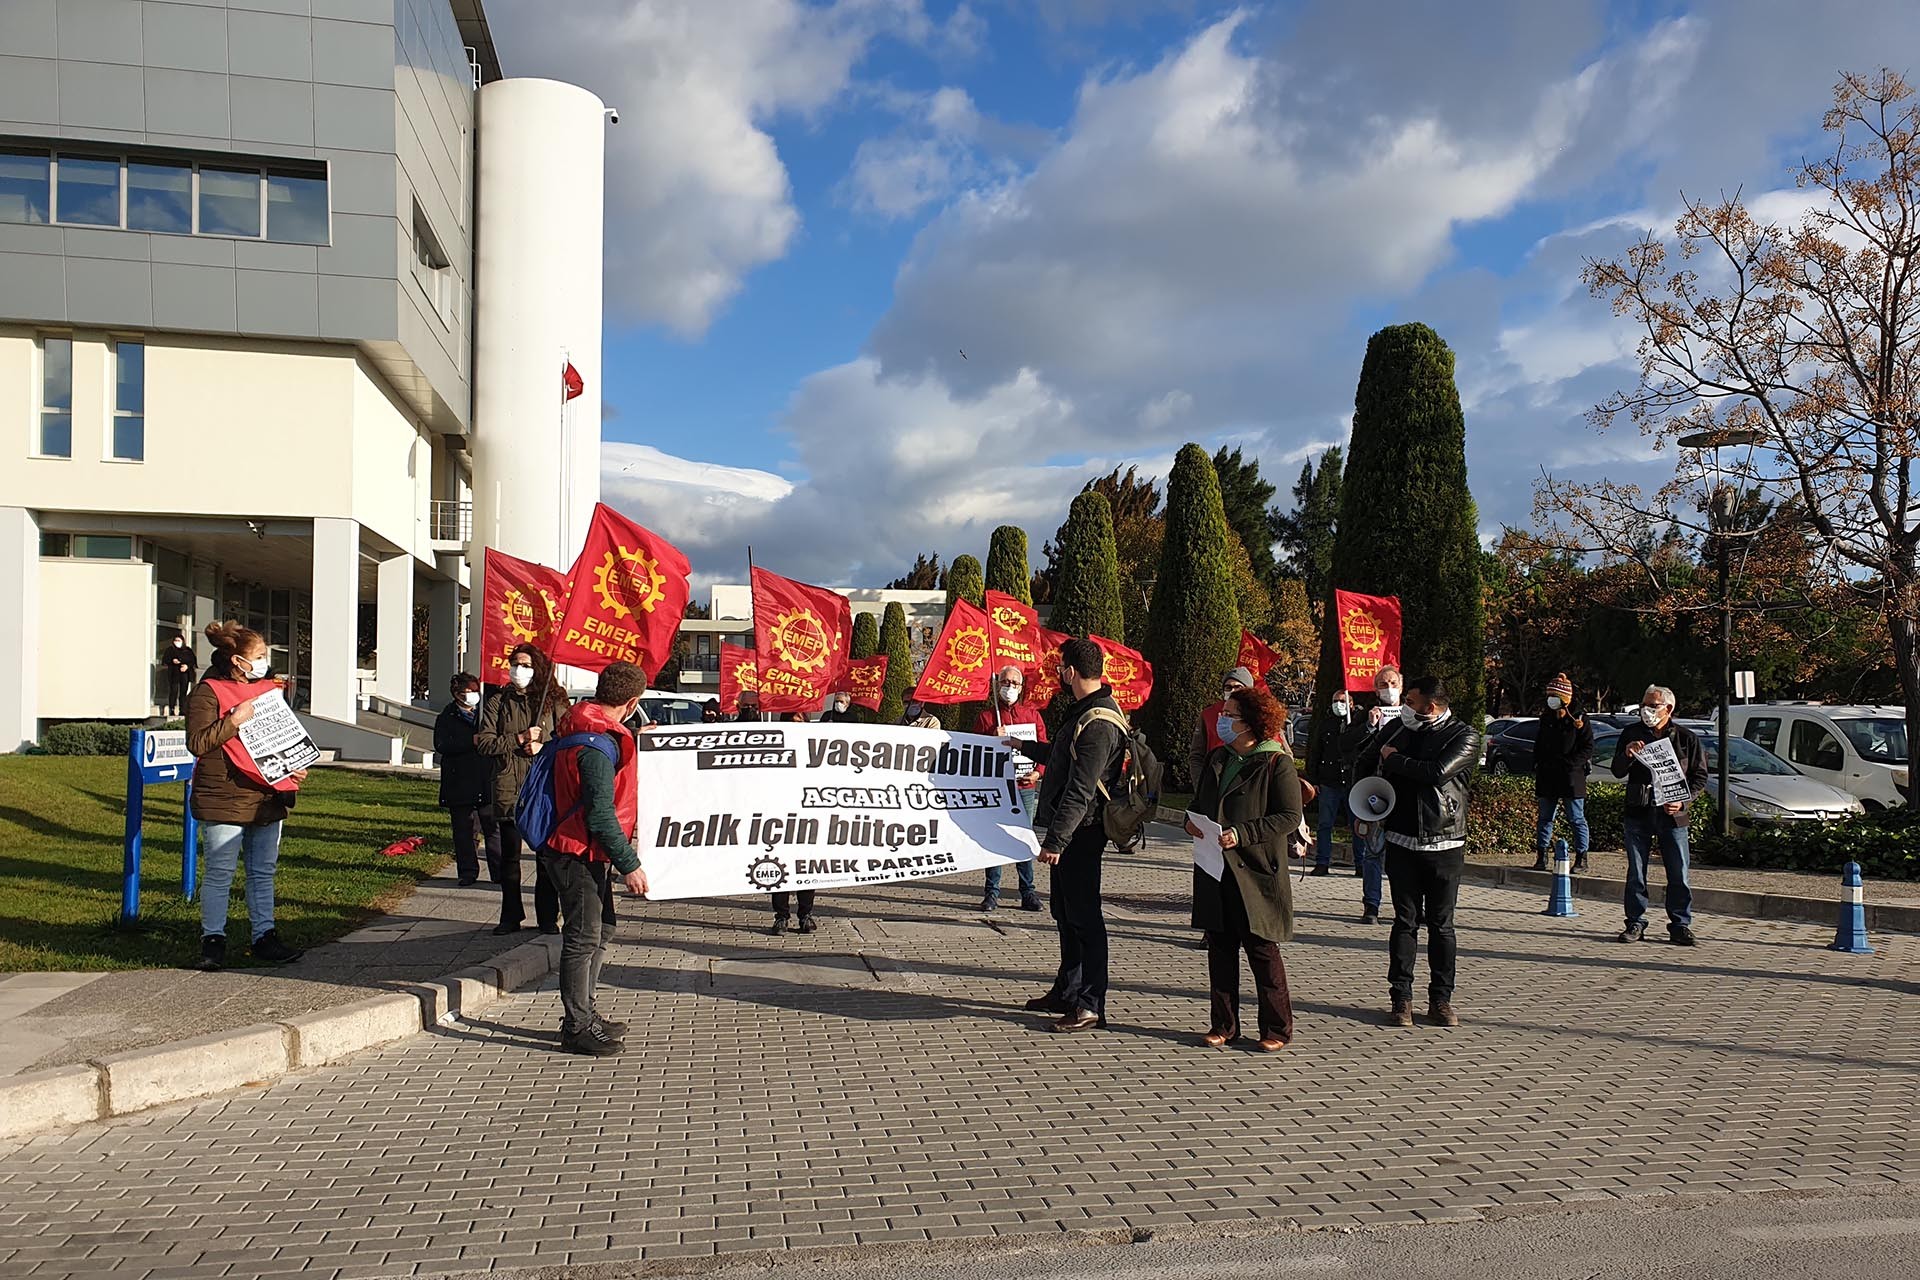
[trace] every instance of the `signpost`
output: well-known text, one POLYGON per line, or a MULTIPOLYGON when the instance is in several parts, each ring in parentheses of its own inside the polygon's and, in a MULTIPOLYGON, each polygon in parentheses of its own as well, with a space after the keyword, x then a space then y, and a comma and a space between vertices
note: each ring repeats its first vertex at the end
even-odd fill
POLYGON ((135 730, 131 735, 129 754, 120 924, 129 925, 138 921, 142 847, 142 827, 145 786, 156 783, 185 783, 182 877, 185 898, 191 902, 196 892, 197 852, 197 825, 192 812, 192 774, 195 761, 187 747, 184 730, 135 730))
POLYGON ((1755 671, 1743 670, 1734 672, 1733 685, 1734 696, 1741 699, 1743 703, 1749 703, 1755 698, 1757 690, 1755 671))

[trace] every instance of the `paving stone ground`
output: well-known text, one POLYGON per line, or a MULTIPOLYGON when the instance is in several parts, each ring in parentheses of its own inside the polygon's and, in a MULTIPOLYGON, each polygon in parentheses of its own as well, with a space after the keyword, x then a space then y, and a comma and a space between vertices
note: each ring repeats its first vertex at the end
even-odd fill
POLYGON ((1618 913, 1583 901, 1578 920, 1549 920, 1532 894, 1470 885, 1462 891, 1460 1029, 1381 1027, 1386 929, 1357 923, 1358 882, 1339 875, 1299 883, 1299 938, 1285 949, 1300 1025, 1284 1054, 1205 1050, 1204 958, 1184 920, 1188 866, 1181 845, 1162 838, 1143 856, 1109 863, 1116 984, 1107 1032, 1062 1038, 1017 1006, 1050 978, 1055 943, 1046 917, 1003 911, 983 922, 973 878, 822 896, 819 934, 770 939, 764 909, 747 900, 628 907, 607 973, 607 1013, 634 1023, 625 1058, 596 1061, 554 1053, 557 1001, 550 987, 492 1007, 478 1019, 241 1094, 41 1137, 0 1152, 0 1274, 11 1276, 380 1276, 711 1256, 734 1251, 1216 1223, 1392 1224, 1460 1220, 1503 1206, 1765 1190, 1862 1189, 1920 1183, 1920 938, 1879 935, 1872 957, 1828 953, 1823 926, 1702 918, 1700 948, 1614 944, 1618 913))

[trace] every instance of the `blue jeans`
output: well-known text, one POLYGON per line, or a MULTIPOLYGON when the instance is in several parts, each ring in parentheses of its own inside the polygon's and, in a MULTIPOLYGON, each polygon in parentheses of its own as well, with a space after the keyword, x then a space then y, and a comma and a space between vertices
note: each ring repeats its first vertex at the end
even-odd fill
POLYGON ((1345 793, 1334 796, 1334 788, 1322 787, 1316 800, 1317 818, 1316 867, 1325 868, 1330 866, 1333 849, 1333 835, 1336 824, 1344 822, 1351 828, 1351 815, 1348 809, 1345 793))
POLYGON ((1536 838, 1536 851, 1544 857, 1551 848, 1554 822, 1557 810, 1563 807, 1575 837, 1575 852, 1579 858, 1585 858, 1590 848, 1590 831, 1585 815, 1585 800, 1580 798, 1563 799, 1539 798, 1536 838))
MULTIPOLYGON (((1038 901, 1034 865, 1032 859, 1016 864, 1021 900, 1023 904, 1038 901)), ((1004 867, 998 865, 987 868, 984 901, 997 903, 1003 878, 1004 867)), ((1026 816, 1031 821, 1038 788, 1019 788, 1018 793, 1026 816)))
POLYGON ((1385 849, 1377 854, 1368 851, 1357 838, 1354 843, 1355 856, 1363 881, 1363 906, 1366 911, 1375 913, 1379 911, 1382 901, 1385 849))
POLYGON ((210 823, 201 825, 204 865, 200 886, 203 935, 226 935, 231 887, 243 855, 245 866, 244 892, 250 927, 250 940, 256 941, 275 926, 275 881, 282 826, 281 822, 245 826, 210 823))
POLYGON ((1688 874, 1690 845, 1687 828, 1674 825, 1664 814, 1635 813, 1630 810, 1624 819, 1624 839, 1627 861, 1625 912, 1628 925, 1643 923, 1648 909, 1647 874, 1650 851, 1657 838, 1664 864, 1666 877, 1665 906, 1671 922, 1683 926, 1690 925, 1692 895, 1688 874))

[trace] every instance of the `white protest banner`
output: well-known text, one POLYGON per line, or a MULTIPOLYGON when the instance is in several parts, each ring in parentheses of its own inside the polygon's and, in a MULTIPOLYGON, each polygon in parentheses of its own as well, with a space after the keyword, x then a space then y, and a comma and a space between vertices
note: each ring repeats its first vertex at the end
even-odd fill
POLYGON ((660 727, 638 737, 638 825, 635 843, 649 881, 648 898, 663 900, 831 888, 921 879, 1032 860, 1038 848, 1012 777, 1011 752, 995 737, 894 726, 786 722, 660 727))
POLYGON ((271 785, 320 760, 319 750, 280 690, 275 689, 250 700, 253 716, 239 730, 240 741, 265 781, 271 785))
POLYGON ((1691 790, 1671 740, 1664 738, 1649 740, 1636 757, 1636 762, 1646 767, 1652 775, 1652 799, 1655 804, 1662 805, 1688 802, 1691 797, 1691 790))

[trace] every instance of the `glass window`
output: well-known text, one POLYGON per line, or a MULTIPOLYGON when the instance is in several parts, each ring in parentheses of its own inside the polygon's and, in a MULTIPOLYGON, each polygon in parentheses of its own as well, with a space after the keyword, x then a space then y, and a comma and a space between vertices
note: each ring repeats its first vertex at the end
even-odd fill
POLYGON ((49 221, 50 207, 50 159, 48 154, 0 150, 0 222, 43 224, 49 221))
POLYGON ((121 226, 121 162, 117 159, 101 159, 61 154, 57 161, 57 191, 56 220, 62 223, 117 227, 121 226))
POLYGON ((1790 734, 1789 759, 1795 764, 1828 771, 1838 771, 1844 767, 1844 755, 1838 740, 1821 725, 1809 719, 1797 719, 1793 722, 1790 734))
MULTIPOLYGON (((1737 776, 1798 776, 1796 771, 1785 761, 1744 738, 1729 739, 1729 774, 1737 776)), ((1701 742, 1708 759, 1710 768, 1717 770, 1719 740, 1717 735, 1701 735, 1701 742)))
POLYGON ((125 560, 134 559, 133 537, 118 535, 72 535, 72 555, 79 558, 125 560))
POLYGON ((52 457, 70 457, 72 446, 71 386, 72 378, 70 339, 48 337, 42 340, 42 389, 40 419, 40 455, 52 457))
POLYGON ((260 237, 260 176, 257 171, 221 169, 202 167, 200 171, 198 230, 203 233, 250 237, 260 237))
POLYGON ((127 169, 127 227, 134 230, 186 234, 193 230, 192 179, 191 167, 184 164, 129 162, 127 169))
POLYGON ((1781 720, 1777 717, 1754 717, 1749 720, 1742 736, 1770 752, 1776 751, 1781 720))
POLYGON ((40 555, 48 557, 68 557, 71 553, 71 543, 69 534, 42 532, 40 540, 40 555))
POLYGON ((269 173, 267 177, 267 239, 279 242, 307 244, 327 244, 330 240, 327 183, 324 178, 269 173))
POLYGON ((1905 721, 1893 718, 1872 718, 1868 719, 1843 719, 1838 721, 1841 731, 1863 758, 1872 762, 1905 766, 1909 759, 1908 731, 1905 721))
POLYGON ((137 343, 121 342, 115 344, 116 386, 111 457, 115 459, 136 461, 144 459, 144 345, 137 343))

